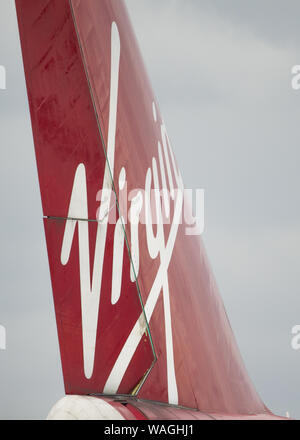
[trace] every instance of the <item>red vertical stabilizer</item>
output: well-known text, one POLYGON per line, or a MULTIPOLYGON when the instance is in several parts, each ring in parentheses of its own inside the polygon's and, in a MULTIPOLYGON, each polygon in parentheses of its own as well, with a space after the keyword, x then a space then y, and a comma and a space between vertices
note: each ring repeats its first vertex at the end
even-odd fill
POLYGON ((217 414, 270 414, 255 391, 243 364, 200 238, 186 234, 186 224, 182 221, 184 204, 182 179, 175 160, 165 126, 151 88, 123 0, 16 0, 38 169, 60 347, 66 394, 133 394, 140 398, 194 408, 217 414), (158 204, 153 190, 167 190, 158 204), (123 195, 131 193, 130 201, 123 195))

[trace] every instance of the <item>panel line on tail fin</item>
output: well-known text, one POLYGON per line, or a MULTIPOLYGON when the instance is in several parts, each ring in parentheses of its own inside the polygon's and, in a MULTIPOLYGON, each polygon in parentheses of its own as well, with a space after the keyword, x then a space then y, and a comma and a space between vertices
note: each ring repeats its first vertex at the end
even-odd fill
MULTIPOLYGON (((105 171, 102 188, 112 190, 115 195, 117 208, 123 225, 123 231, 133 273, 136 273, 128 241, 124 223, 121 214, 114 182, 114 175, 113 171, 114 167, 115 144, 117 116, 118 94, 120 59, 120 36, 116 22, 112 22, 111 29, 111 70, 110 93, 109 118, 107 148, 105 143, 97 110, 93 91, 88 73, 87 65, 80 38, 73 7, 72 0, 69 0, 70 8, 79 46, 91 98, 93 104, 94 110, 102 145, 106 159, 105 171)), ((141 305, 142 313, 138 320, 140 324, 142 317, 145 323, 145 329, 142 333, 140 329, 141 338, 143 333, 147 332, 150 342, 153 354, 153 362, 149 369, 145 373, 140 384, 137 388, 138 391, 148 376, 157 359, 154 345, 147 317, 137 278, 135 275, 135 282, 139 299, 141 305)), ((100 253, 102 257, 102 265, 103 263, 108 218, 105 217, 102 224, 105 228, 104 232, 98 223, 98 229, 100 238, 96 243, 95 255, 100 253), (101 245, 99 250, 98 243, 101 245)), ((101 207, 104 205, 109 208, 110 200, 104 196, 101 201, 101 207)), ((92 374, 91 366, 89 364, 88 374, 92 374)), ((95 349, 94 347, 94 353, 91 359, 94 361, 95 349)), ((94 269, 93 277, 94 282, 94 275, 96 271, 94 269)), ((102 275, 100 273, 100 285, 102 275)), ((100 302, 100 295, 98 300, 100 302)))

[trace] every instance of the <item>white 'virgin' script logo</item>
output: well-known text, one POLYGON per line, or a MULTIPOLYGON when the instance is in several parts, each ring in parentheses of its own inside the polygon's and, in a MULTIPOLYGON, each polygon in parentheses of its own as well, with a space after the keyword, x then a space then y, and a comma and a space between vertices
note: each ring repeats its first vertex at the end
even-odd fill
MULTIPOLYGON (((144 203, 146 235, 149 254, 152 259, 160 258, 160 265, 145 305, 145 317, 150 321, 161 291, 163 295, 167 360, 168 400, 173 404, 178 404, 178 393, 175 373, 168 273, 168 269, 171 259, 182 214, 183 200, 183 185, 181 176, 177 169, 165 126, 161 124, 161 142, 158 140, 158 165, 156 159, 152 158, 152 167, 146 172, 144 196, 140 190, 131 203, 130 215, 131 229, 131 253, 133 264, 131 271, 131 281, 135 281, 140 268, 138 228, 141 210, 144 203), (169 190, 170 197, 174 202, 174 213, 167 240, 164 233, 163 219, 159 185, 159 171, 161 176, 164 213, 166 217, 170 217, 170 200, 167 195, 169 190), (151 191, 152 179, 154 185, 157 230, 154 236, 151 209, 151 191), (169 188, 167 191, 167 180, 169 188)), ((98 221, 92 279, 90 283, 89 222, 79 220, 88 219, 87 185, 85 167, 82 163, 78 165, 75 175, 61 251, 61 264, 66 265, 69 259, 76 227, 78 223, 80 277, 84 371, 86 378, 92 378, 94 364, 103 266, 108 224, 108 215, 101 215, 108 212, 111 206, 112 182, 110 172, 114 174, 115 148, 118 97, 120 57, 120 38, 117 26, 113 21, 111 31, 111 70, 109 120, 107 147, 107 159, 103 181, 100 211, 101 222, 98 221)), ((141 312, 109 375, 104 388, 104 393, 113 394, 117 392, 131 360, 147 327, 143 312, 141 312)), ((115 226, 111 300, 112 304, 117 304, 121 291, 124 238, 123 219, 121 215, 115 226)), ((119 178, 119 189, 122 190, 126 176, 125 168, 122 168, 119 178)), ((153 121, 157 124, 156 108, 153 102, 153 121)))

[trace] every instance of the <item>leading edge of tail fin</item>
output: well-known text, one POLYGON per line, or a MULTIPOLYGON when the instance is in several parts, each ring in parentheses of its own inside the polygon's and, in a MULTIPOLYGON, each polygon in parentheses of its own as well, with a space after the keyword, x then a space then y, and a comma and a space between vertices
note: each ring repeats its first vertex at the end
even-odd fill
POLYGON ((142 398, 218 412, 241 414, 263 413, 267 411, 252 385, 242 361, 200 239, 185 234, 183 183, 158 106, 151 88, 123 1, 110 0, 16 0, 42 199, 47 243, 66 392, 80 394, 136 394, 142 398))

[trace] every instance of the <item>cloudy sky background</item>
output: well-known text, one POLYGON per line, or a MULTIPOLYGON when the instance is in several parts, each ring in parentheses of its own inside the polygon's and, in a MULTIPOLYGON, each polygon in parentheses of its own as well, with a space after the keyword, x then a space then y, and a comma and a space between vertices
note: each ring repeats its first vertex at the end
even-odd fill
MULTIPOLYGON (((291 66, 300 63, 300 3, 296 0, 253 0, 245 2, 230 0, 126 0, 151 80, 163 114, 183 176, 186 188, 205 188, 206 194, 204 240, 229 317, 249 373, 264 402, 276 413, 283 415, 288 410, 292 417, 300 418, 300 353, 291 349, 291 328, 300 322, 300 202, 299 198, 300 93, 291 89, 291 66)), ((0 91, 0 126, 1 130, 0 183, 1 216, 0 223, 0 323, 7 329, 7 351, 0 351, 0 418, 45 418, 51 406, 64 394, 48 265, 42 220, 42 213, 15 10, 13 0, 2 0, 0 7, 0 63, 7 69, 7 91, 0 91)))

